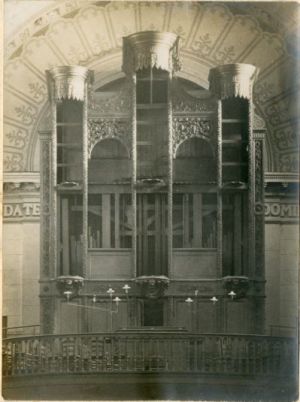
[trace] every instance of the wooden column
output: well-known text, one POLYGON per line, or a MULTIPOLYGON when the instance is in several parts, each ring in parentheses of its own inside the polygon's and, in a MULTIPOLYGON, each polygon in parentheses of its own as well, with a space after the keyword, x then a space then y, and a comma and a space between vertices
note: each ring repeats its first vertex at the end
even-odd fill
POLYGON ((132 197, 132 276, 135 277, 137 276, 137 194, 136 190, 137 170, 137 152, 136 148, 137 136, 137 127, 136 104, 136 73, 133 73, 131 77, 132 84, 131 87, 132 92, 131 93, 131 117, 131 128, 132 132, 131 145, 132 171, 131 191, 132 197))
POLYGON ((255 272, 255 218, 254 214, 255 202, 255 163, 255 146, 253 136, 253 128, 252 130, 253 122, 253 110, 252 93, 248 101, 248 165, 248 212, 248 229, 249 227, 248 254, 249 266, 248 268, 249 272, 248 276, 253 276, 255 272))
POLYGON ((51 198, 50 183, 51 179, 50 175, 51 161, 51 131, 44 131, 40 132, 40 164, 41 168, 40 181, 40 212, 41 210, 40 222, 40 279, 54 277, 53 267, 50 263, 50 222, 51 218, 50 214, 51 210, 50 206, 51 202, 51 198))
POLYGON ((88 259, 88 85, 85 81, 84 90, 83 110, 82 121, 83 126, 82 135, 82 147, 83 159, 82 163, 83 175, 83 186, 82 190, 83 204, 83 215, 82 244, 82 276, 85 277, 87 273, 88 259))
POLYGON ((52 95, 51 100, 52 131, 51 148, 51 181, 50 185, 51 197, 51 210, 50 237, 51 241, 50 246, 51 253, 50 254, 50 259, 51 269, 54 277, 59 275, 57 267, 57 194, 56 190, 57 180, 57 120, 57 106, 55 98, 52 95))
POLYGON ((223 233, 222 210, 222 206, 223 208, 222 201, 222 101, 219 99, 217 107, 217 274, 220 278, 223 274, 222 264, 223 240, 223 233))
POLYGON ((172 268, 173 246, 173 185, 173 135, 172 102, 172 71, 169 71, 168 76, 168 106, 167 110, 168 128, 168 271, 167 276, 172 276, 172 268))

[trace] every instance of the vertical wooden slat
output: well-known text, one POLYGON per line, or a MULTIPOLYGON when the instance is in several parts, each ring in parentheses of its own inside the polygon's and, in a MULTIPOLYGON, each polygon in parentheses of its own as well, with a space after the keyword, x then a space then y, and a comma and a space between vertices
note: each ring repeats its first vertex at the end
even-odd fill
POLYGON ((183 231, 184 243, 184 247, 186 248, 190 246, 189 241, 189 234, 190 230, 189 219, 189 194, 184 194, 183 197, 183 231))
POLYGON ((162 216, 163 212, 161 206, 161 196, 162 195, 158 194, 155 197, 155 208, 154 206, 155 225, 154 229, 155 233, 155 265, 154 269, 155 269, 154 273, 156 274, 160 274, 161 272, 161 266, 162 262, 161 258, 163 250, 162 236, 163 230, 161 223, 162 225, 162 216))
MULTIPOLYGON (((61 207, 62 223, 63 221, 62 230, 62 251, 63 255, 62 262, 62 269, 63 275, 69 275, 70 273, 70 265, 69 256, 70 252, 69 245, 69 201, 66 197, 61 200, 62 209, 61 207)), ((74 263, 74 261, 71 262, 74 263)))
POLYGON ((241 212, 241 194, 235 194, 234 199, 234 219, 233 223, 234 229, 234 272, 235 275, 241 275, 241 242, 243 241, 242 236, 242 229, 241 224, 242 226, 241 217, 242 219, 241 212))
POLYGON ((111 237, 110 216, 110 194, 102 194, 102 241, 103 239, 102 247, 105 248, 110 248, 111 246, 111 237))
POLYGON ((244 246, 243 244, 242 261, 242 268, 241 275, 248 275, 247 264, 248 266, 248 255, 249 249, 248 249, 246 240, 248 236, 248 219, 247 198, 247 194, 242 194, 242 204, 243 224, 243 229, 242 227, 243 232, 242 234, 243 238, 244 246))
POLYGON ((119 193, 115 193, 115 248, 120 248, 120 197, 119 193))
POLYGON ((222 101, 220 100, 218 101, 217 118, 217 184, 218 188, 217 193, 217 272, 220 277, 223 273, 222 270, 222 254, 223 244, 222 246, 223 238, 223 233, 222 210, 222 101))
POLYGON ((142 220, 141 218, 142 223, 141 227, 142 229, 142 240, 143 238, 142 245, 142 267, 143 273, 144 275, 148 273, 148 228, 147 215, 149 206, 148 203, 148 195, 143 193, 142 198, 141 212, 142 220))
POLYGON ((202 240, 202 194, 193 194, 193 243, 193 247, 203 247, 202 240))
POLYGON ((138 194, 137 199, 138 207, 137 211, 138 215, 138 222, 139 222, 137 230, 138 242, 138 256, 137 254, 138 262, 138 275, 140 275, 142 271, 142 244, 143 238, 142 233, 143 235, 142 216, 142 195, 140 194, 138 194))

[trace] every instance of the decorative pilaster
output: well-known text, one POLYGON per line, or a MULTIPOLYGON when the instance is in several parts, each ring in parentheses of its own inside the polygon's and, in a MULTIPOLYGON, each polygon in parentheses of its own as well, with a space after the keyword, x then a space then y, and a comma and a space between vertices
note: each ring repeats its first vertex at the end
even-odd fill
POLYGON ((248 218, 249 224, 248 222, 249 231, 248 236, 249 240, 248 243, 249 275, 252 276, 255 274, 255 258, 256 252, 255 245, 255 218, 254 214, 255 208, 255 174, 254 170, 255 166, 255 146, 253 138, 253 110, 252 93, 248 103, 248 137, 249 135, 248 144, 248 218))
POLYGON ((55 332, 55 322, 56 302, 54 298, 52 297, 41 297, 40 301, 41 321, 41 334, 54 334, 55 332))
POLYGON ((83 173, 83 221, 82 244, 82 274, 85 278, 87 272, 88 258, 88 85, 86 81, 85 83, 83 109, 83 131, 82 135, 83 157, 82 165, 83 173))
POLYGON ((170 276, 172 269, 173 245, 173 135, 172 112, 172 74, 173 73, 169 72, 168 79, 168 107, 167 111, 168 127, 168 275, 170 276))
MULTIPOLYGON (((51 181, 50 185, 51 199, 51 207, 50 236, 51 240, 50 247, 50 261, 52 273, 54 276, 58 276, 57 267, 57 195, 56 191, 57 177, 57 135, 56 131, 57 119, 57 113, 56 102, 51 98, 51 121, 52 125, 51 144, 51 181)), ((54 87, 54 84, 51 86, 54 87)))
POLYGON ((264 232, 265 209, 264 200, 264 162, 263 158, 264 150, 264 133, 255 133, 254 135, 255 151, 254 149, 255 167, 255 189, 254 193, 255 197, 255 277, 264 277, 264 241, 265 237, 264 232))
POLYGON ((137 277, 137 192, 136 188, 137 176, 137 151, 136 147, 137 137, 137 124, 136 101, 136 75, 134 72, 131 77, 132 83, 131 103, 132 107, 131 114, 132 118, 131 123, 132 138, 131 139, 131 147, 132 169, 132 180, 131 184, 132 202, 132 247, 133 269, 133 277, 137 277))
POLYGON ((40 164, 41 168, 40 181, 40 237, 41 241, 40 252, 40 278, 51 278, 54 274, 50 268, 50 205, 51 201, 50 184, 50 171, 51 149, 51 131, 46 131, 44 132, 40 132, 40 164))
POLYGON ((222 245, 223 241, 222 237, 223 229, 222 231, 223 226, 222 217, 222 103, 219 99, 217 106, 217 272, 219 276, 222 276, 222 257, 223 247, 222 245))

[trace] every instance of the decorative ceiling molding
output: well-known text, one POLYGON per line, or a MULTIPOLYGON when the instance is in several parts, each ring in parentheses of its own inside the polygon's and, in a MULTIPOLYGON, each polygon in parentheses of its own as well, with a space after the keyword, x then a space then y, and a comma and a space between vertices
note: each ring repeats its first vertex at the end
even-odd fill
POLYGON ((299 173, 293 173, 273 172, 266 172, 265 175, 265 181, 268 183, 299 183, 299 173))
MULTIPOLYGON (((153 2, 87 2, 69 0, 57 2, 56 6, 36 18, 11 40, 7 41, 7 60, 4 70, 5 93, 4 116, 4 171, 21 171, 32 169, 32 158, 36 151, 31 148, 37 147, 38 125, 45 113, 46 97, 47 92, 45 70, 64 64, 78 64, 90 69, 99 64, 99 71, 95 71, 96 82, 103 82, 112 76, 112 71, 121 71, 121 37, 147 29, 171 32, 181 37, 181 56, 183 63, 182 70, 178 75, 198 83, 207 88, 208 70, 220 64, 241 62, 255 65, 262 71, 254 88, 254 100, 257 111, 265 121, 267 126, 268 170, 281 171, 292 171, 298 169, 298 154, 295 148, 297 132, 294 122, 298 115, 292 105, 290 92, 295 86, 297 63, 285 44, 283 35, 264 31, 260 22, 252 12, 247 16, 247 4, 243 5, 244 13, 240 15, 232 11, 231 4, 222 3, 192 3, 184 4, 180 2, 161 3, 153 2)), ((294 97, 300 96, 298 91, 294 97)))

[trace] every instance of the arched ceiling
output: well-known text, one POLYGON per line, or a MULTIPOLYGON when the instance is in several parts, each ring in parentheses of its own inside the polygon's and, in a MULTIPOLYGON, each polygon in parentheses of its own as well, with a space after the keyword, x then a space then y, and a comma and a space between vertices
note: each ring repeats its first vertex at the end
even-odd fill
POLYGON ((254 99, 257 110, 267 123, 268 171, 298 171, 297 134, 297 100, 299 96, 299 79, 295 37, 297 8, 296 2, 286 6, 276 4, 193 2, 109 2, 70 0, 55 2, 44 8, 6 42, 6 58, 4 72, 4 171, 26 171, 39 170, 37 153, 38 147, 38 130, 47 115, 47 95, 45 70, 55 65, 80 64, 95 70, 96 76, 95 87, 122 76, 121 69, 122 37, 134 32, 150 29, 175 32, 181 36, 182 77, 195 81, 204 87, 208 87, 208 72, 210 68, 219 64, 241 62, 254 64, 260 68, 260 75, 254 90, 254 99))

